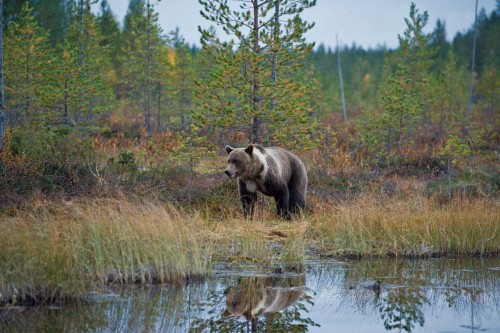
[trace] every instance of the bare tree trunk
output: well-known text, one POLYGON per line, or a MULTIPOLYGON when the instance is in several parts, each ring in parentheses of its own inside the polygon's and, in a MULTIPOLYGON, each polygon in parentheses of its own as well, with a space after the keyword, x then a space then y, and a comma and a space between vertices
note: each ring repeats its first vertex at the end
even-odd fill
POLYGON ((149 0, 148 0, 147 5, 147 53, 146 57, 147 62, 146 67, 146 109, 145 120, 146 124, 147 136, 150 137, 151 133, 151 84, 151 36, 150 27, 151 29, 151 15, 150 4, 149 0))
POLYGON ((473 85, 474 75, 475 61, 476 51, 477 29, 477 18, 478 0, 476 0, 475 9, 475 17, 473 31, 473 48, 472 52, 471 71, 468 99, 466 115, 466 132, 469 132, 471 125, 471 111, 472 103, 473 85))
POLYGON ((186 125, 185 122, 185 116, 186 96, 185 98, 186 92, 185 84, 186 78, 186 70, 185 66, 181 63, 179 67, 180 71, 180 96, 179 96, 181 116, 181 129, 184 130, 186 125))
POLYGON ((342 71, 340 57, 340 48, 338 40, 338 35, 336 36, 337 48, 337 56, 338 66, 339 76, 341 95, 343 113, 343 117, 344 123, 347 123, 347 119, 346 106, 344 93, 343 82, 342 71))
MULTIPOLYGON (((258 114, 260 101, 259 100, 259 92, 260 88, 259 75, 259 66, 257 63, 253 63, 253 82, 252 99, 254 114, 251 129, 252 138, 250 139, 255 143, 260 143, 260 126, 261 120, 258 114)), ((253 45, 253 50, 257 56, 259 53, 259 24, 258 20, 259 14, 259 7, 258 0, 253 0, 253 38, 254 36, 253 45)), ((259 59, 256 56, 255 59, 259 59)))
POLYGON ((68 87, 68 79, 69 78, 65 77, 64 82, 64 97, 63 101, 64 105, 64 116, 63 114, 65 124, 69 126, 71 122, 70 123, 69 113, 69 109, 68 104, 69 104, 68 87))
MULTIPOLYGON (((275 9, 274 24, 275 24, 273 34, 272 60, 272 72, 271 77, 273 88, 276 84, 277 76, 276 67, 277 69, 277 51, 278 43, 277 39, 279 32, 279 1, 277 1, 275 5, 275 9)), ((275 98, 273 97, 271 101, 271 112, 275 110, 276 104, 275 98)))
POLYGON ((161 115, 161 92, 162 90, 161 83, 162 82, 158 81, 157 86, 157 132, 160 132, 161 130, 160 113, 161 115))
POLYGON ((3 0, 0 0, 0 151, 3 147, 3 143, 5 135, 4 109, 5 108, 4 99, 4 77, 3 72, 4 74, 3 67, 3 0))
MULTIPOLYGON (((80 41, 79 46, 79 66, 81 73, 80 75, 83 75, 83 69, 85 61, 84 57, 85 47, 84 43, 85 37, 84 39, 85 33, 85 7, 84 0, 80 0, 80 13, 81 17, 80 28, 80 33, 79 37, 80 41)), ((77 122, 82 121, 83 115, 84 114, 83 99, 82 94, 79 94, 78 99, 78 106, 74 107, 72 111, 73 111, 73 119, 77 122)))
MULTIPOLYGON (((271 47, 272 56, 271 61, 271 82, 273 87, 272 96, 270 103, 270 112, 271 114, 275 111, 277 104, 275 96, 276 92, 277 72, 277 50, 279 46, 278 35, 279 37, 279 14, 280 2, 276 0, 275 7, 274 22, 273 35, 271 47)), ((274 145, 272 137, 271 135, 268 142, 271 146, 274 145)))
POLYGON ((31 62, 30 51, 31 53, 29 42, 26 42, 25 55, 26 66, 25 67, 25 86, 26 90, 24 98, 25 99, 26 115, 26 120, 29 124, 30 123, 32 122, 34 118, 34 114, 30 114, 31 100, 30 101, 31 87, 30 76, 31 70, 30 66, 31 62))

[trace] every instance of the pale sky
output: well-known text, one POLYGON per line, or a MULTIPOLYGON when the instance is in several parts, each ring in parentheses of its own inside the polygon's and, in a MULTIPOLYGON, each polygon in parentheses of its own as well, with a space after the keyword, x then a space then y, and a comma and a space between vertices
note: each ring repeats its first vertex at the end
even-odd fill
MULTIPOLYGON (((317 0, 317 5, 303 12, 303 18, 310 22, 315 22, 316 26, 306 34, 306 40, 310 42, 322 43, 327 47, 335 47, 335 37, 338 33, 341 44, 351 46, 354 42, 365 49, 384 45, 390 48, 396 48, 398 44, 397 34, 402 34, 406 28, 404 18, 409 16, 411 0, 317 0)), ((202 7, 197 0, 150 0, 159 14, 159 21, 165 32, 169 32, 178 27, 181 34, 189 44, 200 45, 198 27, 208 28, 212 23, 202 18, 199 13, 202 7)), ((420 12, 428 11, 429 21, 426 31, 431 32, 434 28, 438 18, 445 21, 448 41, 452 39, 456 33, 465 31, 472 26, 474 19, 475 0, 413 0, 420 12)), ((109 5, 121 24, 128 7, 128 0, 108 0, 109 5)), ((489 15, 496 7, 495 0, 479 0, 479 9, 484 8, 489 15)), ((225 35, 222 31, 219 36, 225 35)))

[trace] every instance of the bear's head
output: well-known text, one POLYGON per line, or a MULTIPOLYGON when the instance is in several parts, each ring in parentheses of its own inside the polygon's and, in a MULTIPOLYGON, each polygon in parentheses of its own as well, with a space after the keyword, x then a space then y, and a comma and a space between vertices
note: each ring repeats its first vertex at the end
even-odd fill
POLYGON ((228 155, 228 165, 224 173, 230 178, 242 177, 243 178, 253 178, 255 175, 255 171, 253 154, 254 146, 251 144, 244 148, 233 148, 227 145, 226 145, 225 149, 228 155))

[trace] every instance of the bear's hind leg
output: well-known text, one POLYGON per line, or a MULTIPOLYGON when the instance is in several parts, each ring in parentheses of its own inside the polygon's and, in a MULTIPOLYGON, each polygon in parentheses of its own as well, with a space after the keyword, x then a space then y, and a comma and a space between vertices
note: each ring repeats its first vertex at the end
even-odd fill
POLYGON ((305 200, 304 196, 300 191, 294 190, 290 190, 289 193, 290 193, 289 204, 289 208, 292 213, 297 213, 304 210, 305 206, 305 200))
POLYGON ((291 219, 289 208, 290 208, 289 201, 289 194, 288 189, 284 188, 286 189, 282 191, 274 196, 274 198, 276 202, 278 215, 286 219, 291 219))

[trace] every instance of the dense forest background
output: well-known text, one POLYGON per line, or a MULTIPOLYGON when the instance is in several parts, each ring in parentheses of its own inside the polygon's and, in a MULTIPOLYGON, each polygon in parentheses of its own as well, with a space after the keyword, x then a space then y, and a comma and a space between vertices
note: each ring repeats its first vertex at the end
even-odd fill
POLYGON ((260 86, 259 93, 272 95, 266 110, 242 125, 233 120, 248 117, 244 110, 255 110, 256 104, 243 104, 238 96, 245 96, 245 81, 233 82, 243 67, 231 68, 231 64, 253 63, 251 48, 223 45, 229 52, 224 54, 206 29, 202 47, 186 44, 180 30, 164 32, 158 22, 158 15, 147 0, 131 0, 123 24, 117 21, 106 1, 44 0, 16 1, 4 0, 3 19, 5 103, 4 116, 6 129, 0 159, 0 190, 3 203, 14 202, 27 194, 59 194, 68 195, 125 192, 190 199, 198 188, 213 189, 214 179, 208 175, 219 173, 225 162, 213 167, 225 144, 244 145, 253 142, 282 145, 299 151, 308 160, 311 188, 316 193, 357 193, 383 175, 417 176, 436 180, 435 184, 448 196, 458 192, 497 197, 500 180, 498 173, 500 64, 500 1, 493 12, 479 11, 476 25, 448 40, 445 22, 438 20, 431 34, 424 33, 423 28, 429 24, 427 14, 412 5, 406 18, 407 30, 399 32, 400 48, 393 50, 379 48, 367 50, 355 45, 334 49, 283 39, 290 46, 278 59, 299 50, 302 57, 296 61, 282 61, 271 74, 284 86, 260 86), (471 78, 474 33, 476 37, 475 61, 471 78), (277 87, 283 92, 281 97, 271 94, 277 87), (342 90, 345 95, 345 117, 342 108, 342 90))

